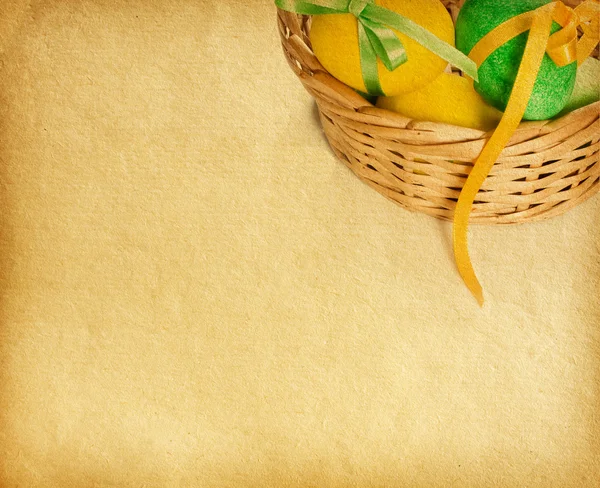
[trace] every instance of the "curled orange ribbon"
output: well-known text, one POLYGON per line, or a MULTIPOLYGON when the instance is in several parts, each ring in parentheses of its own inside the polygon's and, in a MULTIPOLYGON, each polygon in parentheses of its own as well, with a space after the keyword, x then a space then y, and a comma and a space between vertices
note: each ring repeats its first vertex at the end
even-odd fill
POLYGON ((520 34, 529 30, 528 39, 512 92, 502 119, 476 161, 459 196, 454 216, 453 237, 455 259, 459 271, 465 283, 481 306, 484 301, 482 287, 473 269, 468 250, 468 228, 469 218, 476 196, 494 164, 520 123, 526 110, 545 54, 547 53, 558 66, 565 66, 575 61, 580 65, 593 51, 600 40, 600 0, 587 0, 575 9, 570 8, 560 1, 550 3, 532 11, 517 16, 503 23, 481 39, 468 55, 479 66, 499 47, 520 34), (563 28, 551 36, 550 33, 553 20, 563 28), (578 26, 583 30, 583 36, 578 41, 578 26))

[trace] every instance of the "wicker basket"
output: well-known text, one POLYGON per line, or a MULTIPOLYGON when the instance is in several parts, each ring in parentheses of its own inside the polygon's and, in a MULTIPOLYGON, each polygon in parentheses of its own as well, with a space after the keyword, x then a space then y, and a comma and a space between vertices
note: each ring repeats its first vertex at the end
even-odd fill
MULTIPOLYGON (((385 196, 409 210, 419 211, 443 219, 451 220, 459 194, 476 159, 491 133, 432 122, 412 120, 401 115, 375 107, 351 89, 328 74, 313 54, 308 36, 311 22, 309 17, 278 10, 278 23, 285 55, 291 67, 316 102, 324 131, 335 154, 362 180, 385 196)), ((484 224, 517 223, 546 219, 561 214, 597 193, 600 188, 600 101, 553 120, 523 122, 499 158, 477 196, 471 215, 471 222, 484 224)), ((444 0, 454 20, 463 0, 444 0)), ((580 1, 566 1, 576 6, 580 1)))

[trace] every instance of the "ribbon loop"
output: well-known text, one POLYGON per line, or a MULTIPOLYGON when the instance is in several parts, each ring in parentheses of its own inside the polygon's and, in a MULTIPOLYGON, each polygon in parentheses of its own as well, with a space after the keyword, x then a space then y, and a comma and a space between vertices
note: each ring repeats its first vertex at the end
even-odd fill
POLYGON ((568 7, 563 2, 556 2, 553 17, 554 21, 561 25, 562 29, 551 35, 548 41, 546 51, 550 58, 559 66, 565 66, 577 60, 577 29, 579 22, 578 16, 572 8, 568 7))
POLYGON ((378 57, 389 71, 393 71, 398 67, 406 62, 408 58, 403 44, 393 31, 387 27, 383 27, 379 24, 371 21, 365 18, 360 18, 359 22, 364 26, 371 45, 376 53, 378 57))
POLYGON ((552 11, 552 19, 563 28, 549 37, 546 51, 550 58, 559 66, 565 66, 577 60, 580 65, 593 51, 599 42, 600 32, 600 0, 588 0, 574 9, 570 8, 560 1, 547 4, 535 10, 516 16, 497 27, 481 39, 469 54, 470 58, 479 66, 499 47, 518 35, 530 29, 535 16, 547 11, 552 11), (578 26, 583 30, 584 35, 578 40, 578 26))
POLYGON ((358 18, 360 17, 365 8, 369 3, 373 3, 373 0, 350 0, 348 7, 348 11, 353 15, 358 18))
POLYGON ((600 0, 588 0, 576 7, 575 12, 579 19, 579 25, 583 31, 583 35, 577 45, 577 55, 578 65, 581 65, 591 54, 595 48, 600 42, 600 0))

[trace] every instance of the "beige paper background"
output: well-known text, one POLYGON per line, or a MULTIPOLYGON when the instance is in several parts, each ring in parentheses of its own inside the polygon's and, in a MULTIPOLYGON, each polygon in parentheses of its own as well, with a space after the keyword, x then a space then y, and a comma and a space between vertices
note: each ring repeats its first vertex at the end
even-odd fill
POLYGON ((600 477, 600 199, 596 196, 564 216, 546 222, 515 227, 474 227, 471 232, 472 256, 486 291, 487 305, 480 310, 459 279, 452 260, 449 224, 400 209, 357 180, 331 153, 317 123, 313 104, 285 63, 277 36, 274 8, 270 1, 9 1, 0 8, 0 486, 45 487, 262 487, 450 487, 595 487, 600 477))

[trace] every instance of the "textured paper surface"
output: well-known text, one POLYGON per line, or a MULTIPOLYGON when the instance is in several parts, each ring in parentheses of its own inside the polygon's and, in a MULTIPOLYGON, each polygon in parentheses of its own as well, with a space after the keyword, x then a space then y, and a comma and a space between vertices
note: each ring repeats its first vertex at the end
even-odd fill
POLYGON ((462 284, 452 261, 449 224, 400 209, 359 181, 332 155, 317 123, 314 104, 286 65, 279 45, 273 5, 267 1, 8 1, 0 9, 0 486, 13 487, 199 487, 450 487, 596 487, 600 475, 600 198, 594 197, 561 218, 513 227, 472 227, 470 248, 488 299, 481 310, 462 284))

